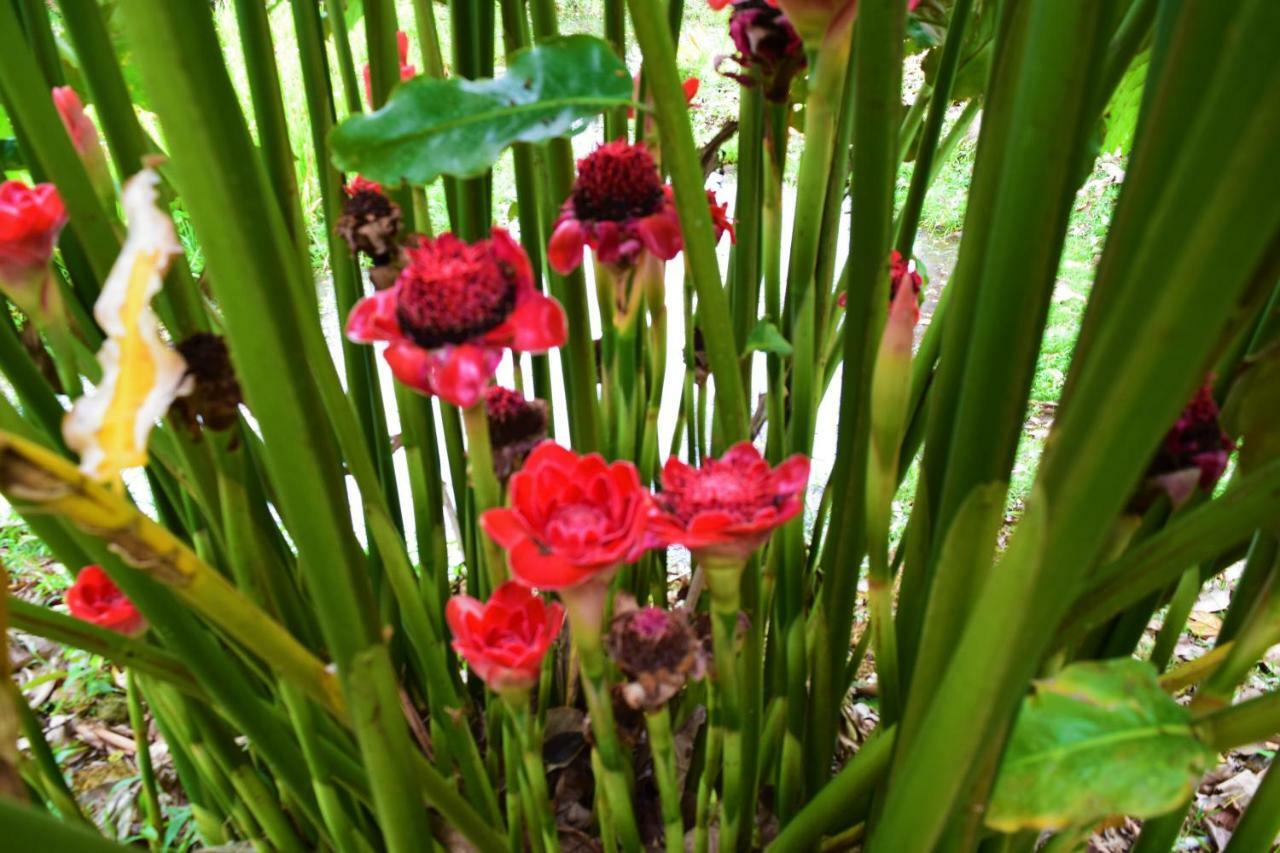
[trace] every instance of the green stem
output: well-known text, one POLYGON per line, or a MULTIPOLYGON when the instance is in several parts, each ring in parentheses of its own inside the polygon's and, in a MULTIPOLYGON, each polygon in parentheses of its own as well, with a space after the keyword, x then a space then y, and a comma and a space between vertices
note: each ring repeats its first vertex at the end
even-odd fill
POLYGON ((152 849, 160 849, 165 838, 163 813, 161 808, 156 778, 150 755, 150 740, 139 688, 134 673, 126 670, 126 693, 130 723, 136 748, 135 757, 142 784, 143 801, 147 819, 155 836, 149 840, 152 849))
MULTIPOLYGON (((463 418, 467 435, 469 470, 476 497, 475 518, 479 517, 484 511, 502 506, 501 490, 494 472, 486 406, 482 400, 474 405, 462 410, 463 418)), ((490 589, 495 589, 508 577, 503 551, 488 535, 482 535, 484 559, 488 574, 490 589)))
POLYGON ((1280 771, 1274 761, 1250 802, 1244 815, 1235 828, 1223 853, 1244 853, 1269 849, 1280 834, 1280 771))
POLYGON ((630 768, 617 734, 607 673, 607 663, 601 639, 601 629, 608 589, 605 583, 594 581, 560 593, 570 622, 573 643, 579 657, 583 689, 595 738, 594 754, 598 757, 599 771, 597 782, 613 819, 614 827, 623 850, 631 853, 642 848, 631 799, 630 768))
POLYGON ((660 130, 664 165, 670 170, 683 237, 685 262, 697 290, 700 320, 717 392, 716 412, 724 441, 729 445, 747 437, 749 415, 738 362, 733 326, 715 252, 715 238, 703 183, 702 169, 693 140, 691 123, 678 72, 672 35, 664 16, 656 15, 648 0, 628 0, 637 41, 642 51, 660 130))
POLYGON ((742 694, 739 673, 737 638, 740 613, 740 591, 744 565, 741 561, 722 563, 700 559, 699 564, 706 574, 711 600, 715 682, 718 716, 718 728, 722 731, 723 755, 721 818, 719 827, 720 851, 733 851, 747 847, 750 841, 751 827, 742 827, 741 818, 744 810, 743 791, 752 789, 743 777, 742 750, 742 694))
POLYGON ((353 60, 346 21, 343 0, 326 0, 326 18, 333 36, 334 49, 343 86, 343 92, 347 113, 356 115, 362 111, 361 91, 353 60))
POLYGON ((530 816, 530 835, 540 834, 542 848, 551 853, 559 850, 559 840, 553 811, 554 805, 550 797, 546 782, 547 773, 543 761, 536 717, 530 713, 528 691, 521 691, 502 695, 512 717, 511 726, 518 738, 520 757, 523 766, 522 781, 527 788, 531 805, 534 811, 530 816))
MULTIPOLYGON (((43 780, 42 789, 46 797, 57 809, 62 819, 69 823, 78 823, 96 831, 96 825, 82 811, 58 764, 57 759, 44 735, 43 726, 30 707, 17 684, 8 677, 6 672, 6 681, 0 688, 10 692, 9 699, 20 721, 22 734, 26 737, 32 758, 43 780)), ((12 626, 21 628, 16 622, 12 626)), ((10 599, 10 605, 17 599, 10 599)), ((0 579, 5 576, 0 571, 0 579)))
POLYGON ((681 809, 680 792, 677 786, 676 762, 668 708, 664 706, 654 711, 647 712, 645 716, 654 766, 654 774, 658 785, 665 832, 665 846, 668 853, 681 853, 684 849, 684 828, 681 809))

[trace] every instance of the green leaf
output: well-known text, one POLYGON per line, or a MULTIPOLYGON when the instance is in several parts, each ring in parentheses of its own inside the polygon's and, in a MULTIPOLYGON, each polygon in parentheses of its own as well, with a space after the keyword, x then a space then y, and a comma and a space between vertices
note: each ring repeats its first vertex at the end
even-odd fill
POLYGON ((1160 689, 1154 667, 1130 658, 1072 664, 1052 678, 1035 683, 1035 692, 1023 702, 997 781, 985 823, 1002 833, 1025 829, 1056 829, 1087 825, 1113 814, 1147 818, 1167 812, 1185 802, 1212 752, 1192 732, 1189 712, 1160 689))
POLYGON ((603 109, 631 104, 632 82, 624 64, 605 41, 591 36, 577 35, 551 40, 515 55, 504 78, 474 81, 418 77, 397 87, 384 107, 371 115, 351 116, 334 130, 330 139, 334 165, 386 184, 409 183, 424 184, 443 174, 465 177, 481 174, 493 164, 507 146, 517 141, 535 142, 578 133, 603 109))
POLYGON ((793 348, 791 344, 781 333, 773 323, 761 319, 748 336, 743 355, 758 351, 783 356, 788 356, 792 354, 793 348))
POLYGON ((1224 406, 1223 422, 1230 434, 1242 439, 1239 464, 1242 472, 1247 473, 1255 470, 1280 455, 1280 421, 1275 415, 1280 409, 1280 341, 1247 358, 1244 370, 1232 386, 1224 406))
POLYGON ((1135 60, 1118 85, 1103 115, 1103 130, 1102 151, 1112 152, 1118 149, 1127 154, 1132 145, 1149 64, 1149 53, 1144 53, 1135 60))

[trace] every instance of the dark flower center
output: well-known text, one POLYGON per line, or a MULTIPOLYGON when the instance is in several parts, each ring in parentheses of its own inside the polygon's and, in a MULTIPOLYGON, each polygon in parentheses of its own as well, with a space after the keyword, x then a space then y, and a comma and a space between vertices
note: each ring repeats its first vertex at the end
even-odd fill
POLYGON ((530 401, 517 391, 499 386, 491 386, 485 390, 485 400, 489 423, 491 444, 496 448, 506 447, 528 439, 545 437, 547 427, 546 408, 540 401, 530 401))
POLYGON ((445 345, 462 343, 495 327, 504 321, 514 307, 516 294, 516 275, 514 270, 495 256, 487 240, 469 245, 449 233, 433 240, 424 240, 417 249, 406 250, 410 263, 400 275, 397 318, 404 332, 420 346, 430 349, 445 345))
POLYGON ((571 197, 575 216, 582 221, 621 221, 649 216, 660 208, 663 198, 663 185, 653 157, 644 145, 615 141, 603 145, 578 162, 578 174, 571 197))

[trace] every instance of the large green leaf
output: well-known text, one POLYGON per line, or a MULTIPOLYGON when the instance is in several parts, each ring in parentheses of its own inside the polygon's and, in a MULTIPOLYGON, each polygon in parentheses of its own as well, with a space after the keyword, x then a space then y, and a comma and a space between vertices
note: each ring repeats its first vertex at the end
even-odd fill
POLYGON ((1055 829, 1086 825, 1111 815, 1127 815, 1142 818, 1163 814, 1186 800, 1212 752, 1193 735, 1188 712, 1160 689, 1155 670, 1149 664, 1129 658, 1072 664, 1050 679, 1036 683, 1035 692, 1023 702, 998 778, 986 820, 989 827, 1006 832, 1027 829, 1055 829))
POLYGON ((350 117, 335 129, 330 138, 333 161, 338 168, 384 183, 426 183, 443 174, 465 177, 477 175, 489 168, 507 146, 518 141, 535 142, 579 132, 602 110, 631 103, 632 81, 625 66, 606 42, 591 36, 575 35, 549 41, 515 55, 504 78, 477 80, 415 78, 397 87, 384 107, 373 114, 350 117))

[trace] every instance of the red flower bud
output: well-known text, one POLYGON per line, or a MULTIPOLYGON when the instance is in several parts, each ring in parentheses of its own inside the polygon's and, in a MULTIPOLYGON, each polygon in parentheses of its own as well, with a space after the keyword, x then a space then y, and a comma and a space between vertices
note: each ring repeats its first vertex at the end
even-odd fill
POLYGON ((1219 408, 1213 397, 1211 383, 1206 383, 1197 392, 1166 435, 1148 469, 1148 477, 1154 479, 1169 495, 1175 505, 1184 502, 1196 487, 1209 493, 1225 471, 1236 442, 1222 429, 1219 420, 1219 408))
POLYGON ((139 635, 147 629, 147 622, 103 570, 98 565, 88 565, 81 570, 74 583, 65 593, 65 603, 71 615, 79 619, 122 634, 133 636, 139 635))
POLYGON ((9 180, 0 185, 0 284, 18 286, 25 284, 35 276, 43 276, 51 258, 54 247, 61 231, 67 220, 67 214, 54 184, 44 183, 31 187, 18 180, 9 180))
POLYGON ((523 463, 529 452, 547 438, 548 406, 544 400, 526 398, 518 391, 495 385, 486 388, 484 394, 495 473, 504 484, 523 463))
POLYGON ((803 509, 810 464, 807 456, 795 455, 771 469, 751 442, 742 442, 732 447, 719 459, 708 459, 697 470, 672 456, 662 471, 663 490, 655 495, 651 526, 653 536, 664 545, 679 544, 691 549, 699 561, 743 562, 765 542, 774 529, 798 514, 803 509))
POLYGON ((543 658, 561 629, 565 613, 559 603, 548 604, 517 583, 509 581, 500 585, 485 603, 464 595, 452 596, 446 606, 446 619, 454 638, 452 645, 456 652, 465 659, 478 676, 494 691, 527 690, 537 683, 543 658))
POLYGON ((780 10, 762 0, 741 0, 734 5, 730 20, 730 35, 738 51, 733 58, 747 73, 730 75, 745 85, 762 85, 766 99, 783 104, 788 100, 792 78, 805 69, 807 62, 803 43, 788 19, 780 10))
POLYGON ((554 591, 575 586, 593 579, 605 579, 619 564, 633 562, 644 550, 650 500, 649 492, 642 486, 635 466, 626 461, 608 463, 598 454, 580 456, 548 440, 534 448, 521 471, 512 476, 509 487, 510 507, 488 510, 479 519, 485 532, 507 551, 512 577, 524 585, 554 591))

